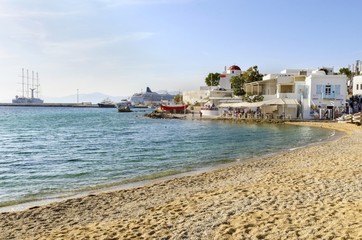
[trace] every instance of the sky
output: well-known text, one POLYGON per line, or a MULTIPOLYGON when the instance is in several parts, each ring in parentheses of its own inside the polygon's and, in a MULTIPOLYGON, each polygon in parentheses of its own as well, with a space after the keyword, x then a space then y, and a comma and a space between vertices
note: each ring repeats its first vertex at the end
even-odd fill
POLYGON ((22 69, 29 70, 30 79, 33 71, 38 73, 41 97, 61 97, 78 93, 82 94, 98 92, 113 96, 130 96, 134 93, 144 91, 147 86, 154 90, 180 91, 196 90, 205 83, 205 77, 211 72, 222 72, 226 66, 237 65, 245 70, 256 64, 262 74, 277 73, 286 68, 303 68, 334 67, 336 72, 343 67, 347 67, 362 59, 362 1, 356 0, 169 0, 0 0, 0 102, 10 102, 15 95, 21 95, 22 69))

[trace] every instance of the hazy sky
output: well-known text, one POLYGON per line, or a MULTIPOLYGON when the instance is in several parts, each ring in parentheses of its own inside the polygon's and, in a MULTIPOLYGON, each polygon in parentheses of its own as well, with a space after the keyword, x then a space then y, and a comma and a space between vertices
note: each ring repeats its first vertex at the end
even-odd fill
POLYGON ((127 96, 140 91, 148 86, 153 90, 164 90, 173 91, 197 89, 204 84, 204 79, 209 72, 222 72, 225 66, 235 64, 245 69, 256 64, 262 73, 276 73, 286 68, 316 68, 322 66, 335 67, 335 71, 342 67, 354 64, 357 59, 362 60, 362 1, 358 0, 181 0, 0 0, 0 102, 9 102, 17 94, 21 95, 21 69, 25 68, 39 73, 42 96, 58 97, 75 94, 78 88, 80 93, 100 92, 115 96, 127 96))

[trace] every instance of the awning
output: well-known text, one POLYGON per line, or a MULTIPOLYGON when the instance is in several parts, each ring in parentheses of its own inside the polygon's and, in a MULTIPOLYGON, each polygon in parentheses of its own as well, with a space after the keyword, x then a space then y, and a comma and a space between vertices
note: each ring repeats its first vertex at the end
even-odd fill
POLYGON ((299 105, 298 101, 295 99, 283 98, 285 99, 277 98, 276 99, 266 100, 268 101, 263 101, 263 105, 299 105))
POLYGON ((218 107, 222 108, 226 108, 231 107, 236 108, 249 107, 247 108, 255 107, 259 107, 267 105, 291 105, 295 106, 299 105, 298 101, 295 99, 291 99, 285 98, 283 99, 279 98, 275 98, 277 99, 266 100, 268 101, 254 102, 247 102, 227 103, 221 103, 218 107))
POLYGON ((231 107, 235 108, 250 107, 248 108, 255 107, 259 107, 263 105, 263 102, 251 102, 253 103, 245 102, 240 102, 236 103, 222 103, 218 106, 221 108, 226 108, 231 107))
POLYGON ((283 101, 288 105, 300 105, 298 101, 296 99, 284 98, 283 101))

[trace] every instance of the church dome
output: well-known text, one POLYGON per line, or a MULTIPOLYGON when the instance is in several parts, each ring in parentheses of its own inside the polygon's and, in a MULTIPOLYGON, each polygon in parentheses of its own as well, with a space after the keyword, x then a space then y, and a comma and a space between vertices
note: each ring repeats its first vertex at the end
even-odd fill
POLYGON ((241 68, 240 67, 236 65, 233 65, 229 67, 228 70, 237 70, 241 71, 241 68))

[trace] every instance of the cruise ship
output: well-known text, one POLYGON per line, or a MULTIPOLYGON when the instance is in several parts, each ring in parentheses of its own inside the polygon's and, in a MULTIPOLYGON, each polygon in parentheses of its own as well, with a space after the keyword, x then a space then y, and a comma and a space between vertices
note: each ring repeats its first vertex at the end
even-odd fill
POLYGON ((141 106, 139 105, 148 106, 158 105, 162 102, 167 101, 171 101, 174 99, 175 95, 167 94, 169 93, 164 94, 160 94, 156 92, 152 92, 150 88, 148 86, 146 89, 146 92, 136 93, 130 98, 130 100, 133 106, 141 106))

